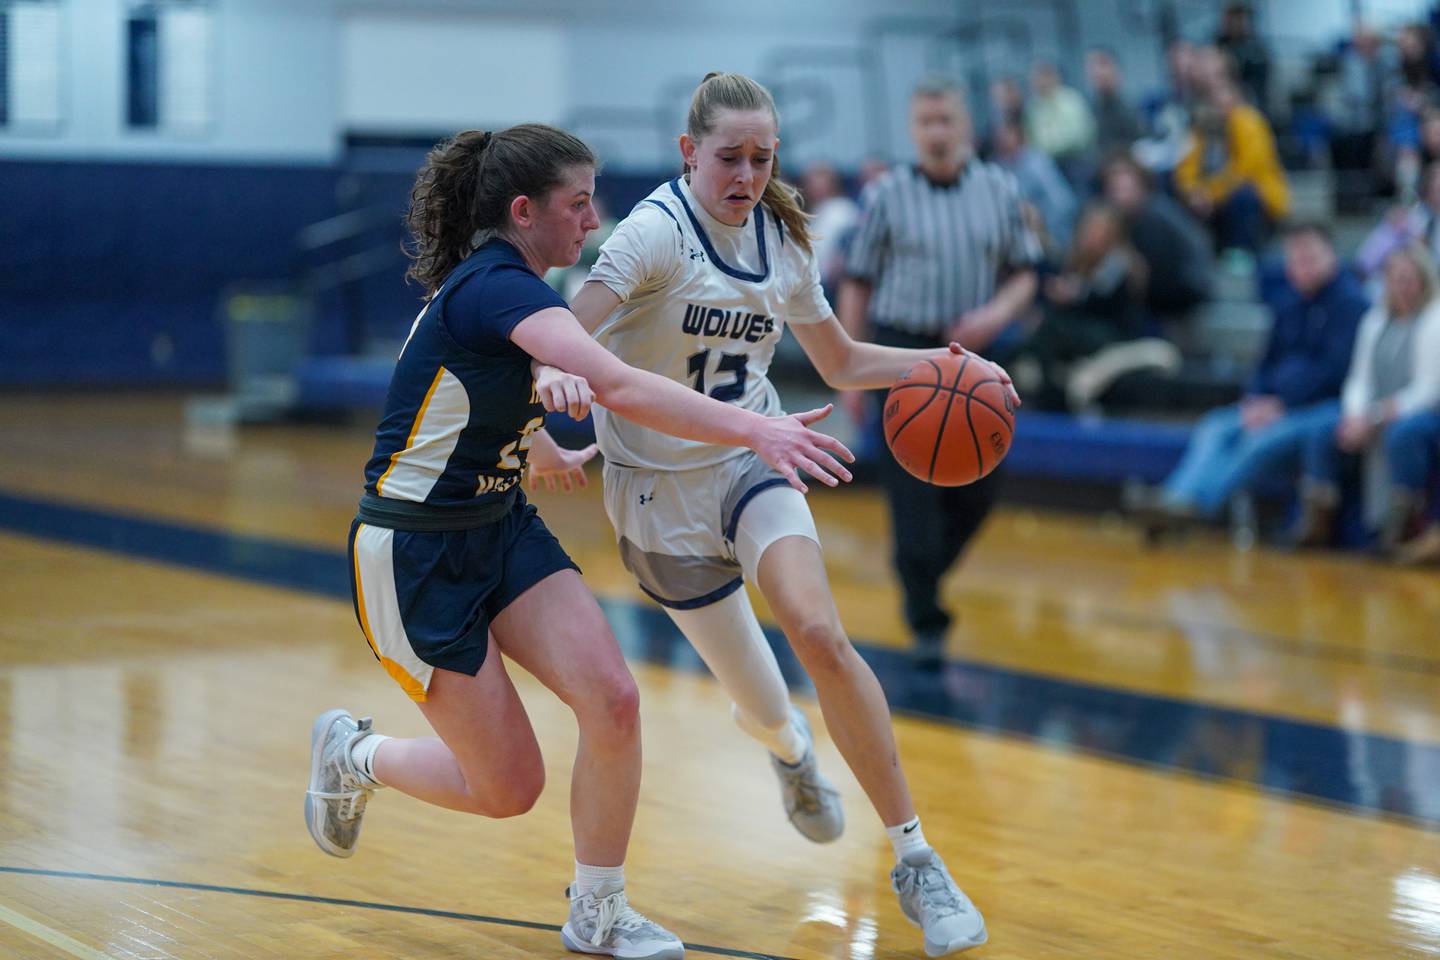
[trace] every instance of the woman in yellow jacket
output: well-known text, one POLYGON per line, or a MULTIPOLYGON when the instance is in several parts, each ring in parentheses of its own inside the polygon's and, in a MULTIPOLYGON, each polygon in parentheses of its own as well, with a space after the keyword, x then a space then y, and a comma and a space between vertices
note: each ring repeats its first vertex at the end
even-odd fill
POLYGON ((1195 214, 1211 226, 1220 248, 1237 247, 1256 251, 1265 231, 1285 217, 1290 207, 1289 190, 1270 127, 1258 110, 1244 102, 1233 82, 1221 81, 1196 116, 1191 147, 1175 171, 1177 188, 1195 214))

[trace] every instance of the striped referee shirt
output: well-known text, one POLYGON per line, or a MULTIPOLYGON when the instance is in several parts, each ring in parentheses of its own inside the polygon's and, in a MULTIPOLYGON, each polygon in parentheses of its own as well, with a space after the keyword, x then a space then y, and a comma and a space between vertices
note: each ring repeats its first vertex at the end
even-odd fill
POLYGON ((1016 178, 1002 168, 971 158, 953 184, 935 184, 917 166, 896 167, 873 185, 847 256, 847 276, 871 285, 870 322, 922 335, 941 335, 964 313, 992 299, 1002 266, 1021 270, 1037 265, 1043 257, 1041 242, 1023 221, 1016 178))

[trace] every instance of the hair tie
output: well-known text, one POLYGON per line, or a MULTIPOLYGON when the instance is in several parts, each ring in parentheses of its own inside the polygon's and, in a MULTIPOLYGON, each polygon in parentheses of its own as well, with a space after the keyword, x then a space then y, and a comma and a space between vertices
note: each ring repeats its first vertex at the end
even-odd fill
POLYGON ((479 144, 479 150, 483 151, 488 148, 492 140, 493 135, 490 131, 486 131, 481 136, 479 144))

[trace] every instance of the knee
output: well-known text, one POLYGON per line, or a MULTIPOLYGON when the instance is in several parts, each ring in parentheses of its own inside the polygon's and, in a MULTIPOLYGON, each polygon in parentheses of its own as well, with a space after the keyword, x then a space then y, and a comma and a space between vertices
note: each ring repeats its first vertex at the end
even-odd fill
POLYGON ((521 816, 532 809, 543 791, 545 783, 544 765, 538 760, 507 772, 503 782, 488 783, 480 790, 471 789, 467 798, 466 812, 493 819, 502 819, 521 816))
POLYGON ((639 728, 639 692, 634 680, 627 670, 622 670, 614 674, 595 679, 586 690, 582 701, 573 705, 578 719, 602 724, 614 731, 628 732, 639 728))
POLYGON ((797 656, 812 675, 819 673, 835 673, 843 669, 851 649, 849 641, 839 623, 832 618, 821 617, 802 622, 790 633, 790 640, 797 656))

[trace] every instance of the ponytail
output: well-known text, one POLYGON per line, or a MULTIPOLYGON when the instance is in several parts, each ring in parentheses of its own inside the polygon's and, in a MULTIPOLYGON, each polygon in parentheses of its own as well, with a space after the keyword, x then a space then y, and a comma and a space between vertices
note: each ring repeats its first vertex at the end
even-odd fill
POLYGON ((563 181, 572 167, 597 165, 595 155, 583 141, 563 130, 541 124, 522 124, 496 133, 476 130, 463 131, 432 149, 413 186, 406 222, 412 237, 405 250, 412 263, 406 274, 433 296, 450 273, 482 243, 508 227, 510 202, 519 195, 539 199, 563 181))

